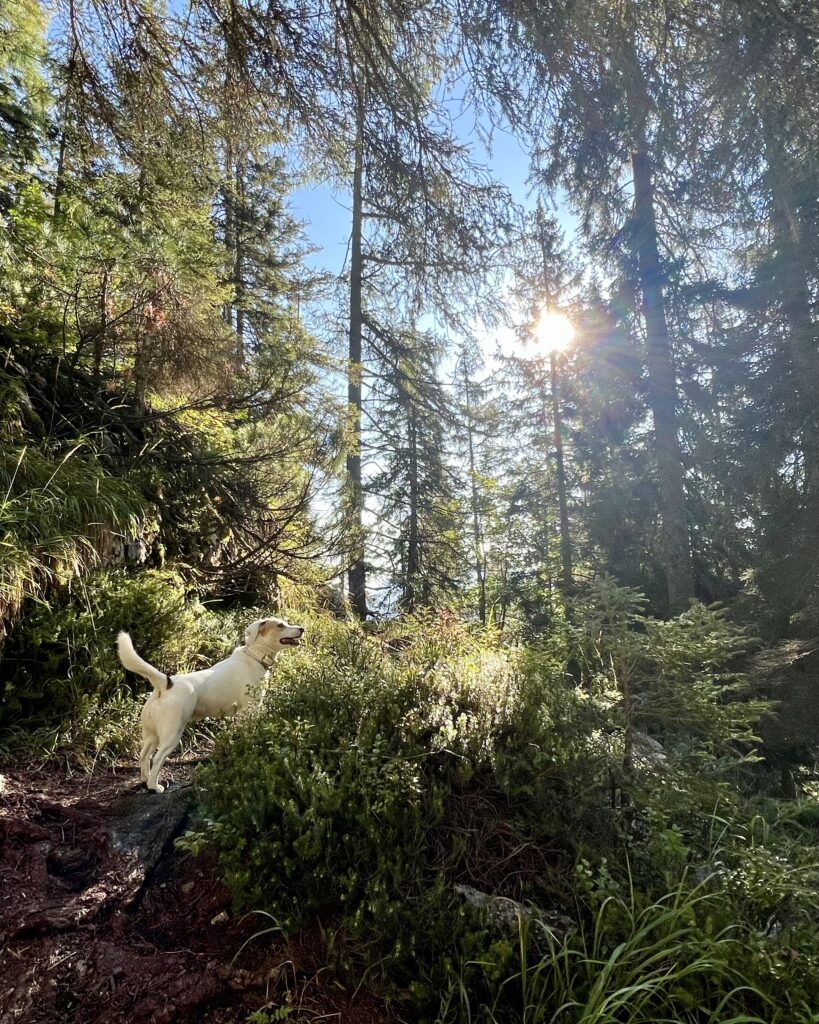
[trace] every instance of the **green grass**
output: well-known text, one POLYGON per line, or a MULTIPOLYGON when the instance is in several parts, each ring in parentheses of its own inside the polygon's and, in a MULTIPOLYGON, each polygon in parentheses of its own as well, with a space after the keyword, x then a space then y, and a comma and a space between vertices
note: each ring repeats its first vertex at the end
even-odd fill
POLYGON ((467 985, 460 979, 443 1005, 437 1021, 476 1020, 491 1022, 510 1020, 509 1006, 516 1007, 512 1018, 528 1024, 620 1024, 649 1024, 695 1022, 699 1024, 768 1024, 776 1011, 771 999, 754 984, 749 984, 740 966, 743 949, 738 928, 727 926, 709 935, 696 922, 723 910, 719 893, 710 889, 710 879, 691 890, 683 885, 641 909, 635 892, 629 902, 613 897, 606 898, 589 921, 563 939, 538 924, 521 920, 517 949, 519 968, 496 985, 491 1004, 474 1007, 467 985), (531 950, 547 949, 533 958, 531 950))

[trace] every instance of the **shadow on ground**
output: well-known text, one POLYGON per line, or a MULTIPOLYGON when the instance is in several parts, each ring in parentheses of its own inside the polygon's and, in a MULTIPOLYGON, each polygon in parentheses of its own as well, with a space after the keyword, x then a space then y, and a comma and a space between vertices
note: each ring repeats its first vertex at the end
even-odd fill
POLYGON ((263 927, 255 915, 238 918, 231 912, 230 899, 209 861, 177 853, 172 843, 186 825, 195 801, 183 768, 181 784, 161 795, 146 792, 129 772, 86 777, 55 770, 22 770, 0 774, 0 1024, 120 1024, 145 1024, 245 1022, 254 1010, 289 1007, 289 1021, 333 1020, 345 1024, 374 1024, 395 1019, 383 1005, 366 993, 351 994, 326 970, 327 950, 318 924, 289 939, 268 935, 246 942, 263 927))

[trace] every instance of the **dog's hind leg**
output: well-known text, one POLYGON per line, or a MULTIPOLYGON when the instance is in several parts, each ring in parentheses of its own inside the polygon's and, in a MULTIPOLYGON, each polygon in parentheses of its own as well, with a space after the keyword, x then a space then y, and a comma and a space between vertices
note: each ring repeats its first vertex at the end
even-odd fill
POLYGON ((161 738, 159 746, 152 758, 147 780, 148 789, 153 790, 160 794, 165 789, 158 781, 158 777, 166 759, 178 744, 182 735, 183 729, 179 729, 169 736, 161 738))
POLYGON ((140 773, 140 777, 143 782, 147 782, 149 774, 151 760, 151 756, 157 748, 158 742, 156 736, 143 733, 143 741, 139 757, 140 773))

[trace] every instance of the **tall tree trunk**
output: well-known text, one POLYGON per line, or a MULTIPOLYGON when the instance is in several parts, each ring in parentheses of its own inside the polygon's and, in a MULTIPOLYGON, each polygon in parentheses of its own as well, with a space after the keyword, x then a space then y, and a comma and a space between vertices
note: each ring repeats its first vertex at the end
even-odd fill
MULTIPOLYGON (((572 575, 572 557, 567 498, 567 488, 563 447, 562 422, 559 393, 558 354, 553 350, 550 354, 550 368, 552 416, 559 512, 559 527, 562 589, 564 597, 571 592, 573 586, 572 575)), ((538 204, 536 211, 537 235, 541 258, 541 283, 546 310, 553 310, 556 304, 558 283, 555 267, 556 262, 554 233, 549 230, 542 205, 538 204)))
POLYGON ((485 569, 482 548, 482 536, 480 526, 479 501, 476 474, 474 447, 474 426, 472 416, 469 376, 465 362, 463 366, 464 379, 469 469, 471 492, 471 504, 473 524, 473 548, 478 589, 478 610, 480 624, 486 624, 486 592, 485 569))
POLYGON ((649 399, 653 415, 658 484, 662 522, 663 550, 670 613, 675 614, 685 611, 694 592, 682 464, 676 413, 676 379, 666 318, 656 227, 650 159, 646 150, 632 151, 631 158, 634 181, 634 239, 637 252, 646 336, 649 399))
POLYGON ((563 450, 562 430, 557 361, 557 353, 553 351, 550 355, 551 389, 554 439, 559 510, 560 543, 562 578, 564 597, 571 593, 573 587, 572 572, 572 555, 567 502, 567 489, 563 450))
POLYGON ((141 408, 145 408, 146 372, 145 368, 146 358, 145 352, 147 341, 147 335, 144 330, 136 339, 133 363, 133 378, 135 393, 135 398, 137 405, 141 408))
POLYGON ((653 415, 658 486, 662 524, 663 561, 666 574, 669 610, 673 615, 685 611, 694 595, 694 590, 682 463, 676 412, 676 378, 667 323, 657 231, 651 161, 647 143, 646 126, 648 106, 645 85, 633 41, 626 42, 627 88, 632 149, 631 154, 634 194, 633 238, 638 261, 638 271, 646 336, 649 401, 653 415))
POLYGON ((363 123, 364 106, 363 97, 359 97, 357 112, 353 183, 350 283, 349 359, 348 364, 348 408, 349 446, 346 461, 350 490, 352 528, 354 533, 351 560, 347 574, 349 602, 354 612, 362 621, 367 617, 366 574, 364 552, 363 493, 361 461, 362 411, 362 344, 363 322, 362 289, 363 173, 363 152, 364 146, 363 123))
POLYGON ((407 559, 407 570, 404 601, 404 607, 411 612, 416 609, 418 594, 418 582, 420 574, 419 504, 418 457, 417 422, 412 398, 408 397, 409 402, 408 419, 408 459, 409 481, 409 509, 407 559))
POLYGON ((101 369, 108 328, 108 268, 103 271, 100 288, 99 325, 94 337, 93 350, 93 376, 95 380, 99 380, 101 376, 101 369))
MULTIPOLYGON (((224 177, 221 188, 224 207, 224 244, 227 255, 229 271, 229 283, 234 284, 233 277, 235 272, 236 250, 235 217, 235 187, 233 153, 231 144, 226 142, 224 177)), ((222 313, 223 318, 230 327, 235 326, 233 317, 235 294, 226 301, 222 313)))
POLYGON ((67 153, 67 137, 70 102, 76 63, 78 45, 75 40, 66 69, 66 83, 60 118, 60 140, 55 179, 53 214, 53 220, 59 220, 61 213, 61 202, 65 187, 65 165, 67 153))
POLYGON ((813 318, 806 257, 804 252, 801 228, 791 194, 788 172, 774 139, 773 126, 769 122, 766 126, 768 168, 767 175, 772 201, 771 216, 779 266, 778 279, 780 304, 789 328, 789 350, 794 376, 794 388, 799 406, 805 483, 805 506, 809 519, 809 527, 815 535, 819 527, 819 332, 813 318))
POLYGON ((244 366, 246 355, 245 341, 246 317, 244 305, 247 290, 245 280, 244 249, 244 237, 242 229, 246 217, 243 169, 242 165, 238 163, 235 175, 237 205, 234 209, 234 260, 233 273, 235 316, 235 323, 237 338, 237 363, 239 367, 244 366))

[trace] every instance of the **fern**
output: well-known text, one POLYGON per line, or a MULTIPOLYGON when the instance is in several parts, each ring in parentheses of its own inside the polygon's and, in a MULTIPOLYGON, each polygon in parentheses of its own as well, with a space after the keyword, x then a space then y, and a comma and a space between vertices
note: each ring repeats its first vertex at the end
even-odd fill
POLYGON ((0 456, 0 621, 13 617, 27 598, 40 599, 48 587, 65 583, 99 563, 114 534, 136 535, 145 503, 127 482, 106 472, 88 441, 78 441, 72 445, 10 446, 0 456))

